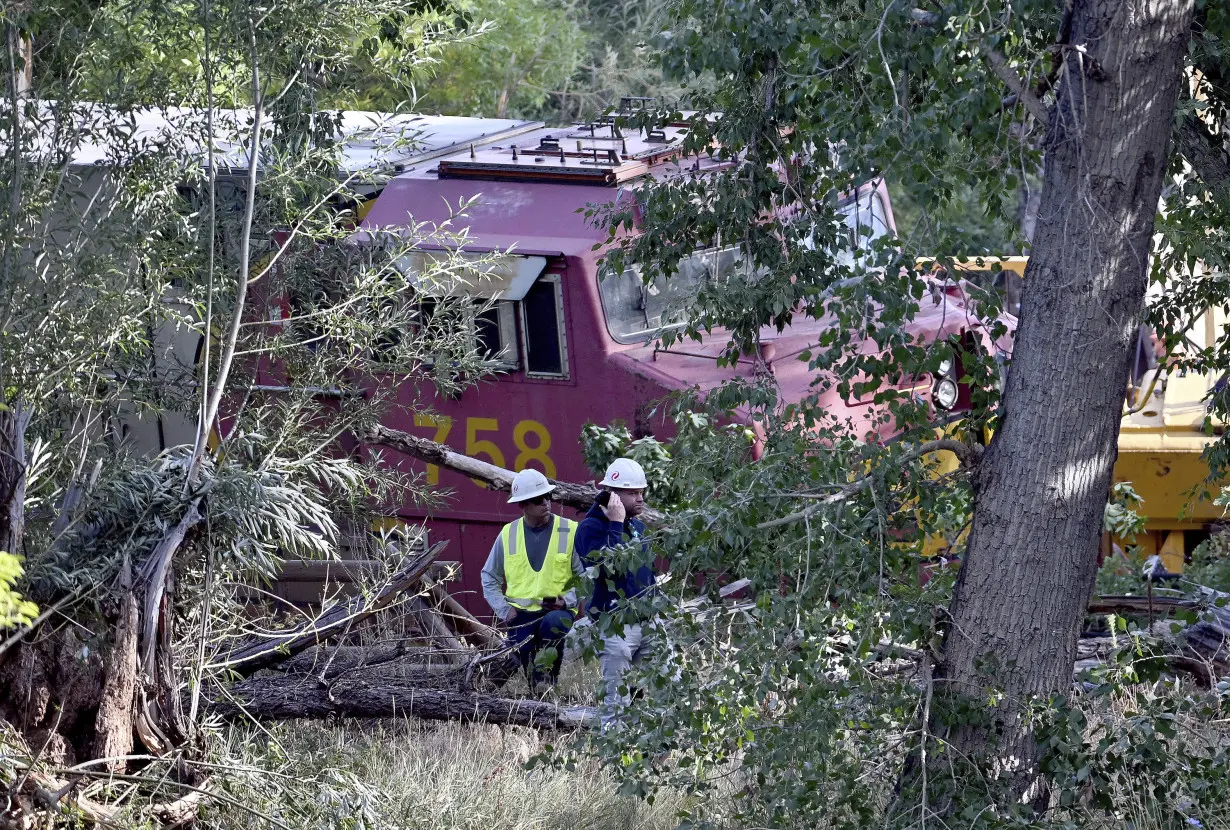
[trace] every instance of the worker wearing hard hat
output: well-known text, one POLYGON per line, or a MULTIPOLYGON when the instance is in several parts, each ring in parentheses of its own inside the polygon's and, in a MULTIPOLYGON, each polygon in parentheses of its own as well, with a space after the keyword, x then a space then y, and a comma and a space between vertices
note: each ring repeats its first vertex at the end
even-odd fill
POLYGON ((565 637, 575 619, 576 598, 574 585, 584 570, 574 550, 576 522, 551 514, 549 496, 554 487, 541 472, 528 468, 516 474, 511 486, 510 504, 515 504, 522 510, 522 517, 505 525, 496 540, 481 573, 484 597, 498 619, 505 624, 534 692, 545 681, 554 685, 558 678, 565 637), (545 673, 537 658, 541 650, 554 647, 555 653, 545 673))
MULTIPOLYGON (((617 608, 623 600, 642 597, 654 589, 656 582, 644 525, 637 517, 644 511, 644 494, 647 484, 644 471, 635 460, 620 457, 609 466, 599 487, 611 494, 593 505, 577 530, 576 551, 594 578, 594 589, 589 608, 593 617, 617 608), (605 552, 627 545, 637 546, 637 561, 629 566, 614 566, 605 552)), ((621 690, 625 672, 649 654, 648 623, 632 610, 624 614, 622 633, 609 632, 604 635, 600 660, 605 690, 603 722, 607 725, 612 721, 619 707, 627 703, 628 697, 621 690)))

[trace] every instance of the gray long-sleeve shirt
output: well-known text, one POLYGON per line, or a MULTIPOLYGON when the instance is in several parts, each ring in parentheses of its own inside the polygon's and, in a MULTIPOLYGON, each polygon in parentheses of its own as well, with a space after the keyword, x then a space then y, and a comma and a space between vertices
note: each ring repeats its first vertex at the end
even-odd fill
MULTIPOLYGON (((510 607, 505 596, 504 548, 502 534, 497 537, 481 572, 481 580, 484 598, 491 607, 497 619, 503 619, 510 607)), ((526 553, 532 567, 537 571, 542 568, 557 519, 554 515, 549 522, 541 528, 532 528, 524 524, 526 553)), ((572 559, 572 570, 577 577, 584 575, 584 566, 579 556, 574 551, 572 559)), ((576 589, 569 589, 563 597, 568 606, 573 608, 577 606, 576 589)))

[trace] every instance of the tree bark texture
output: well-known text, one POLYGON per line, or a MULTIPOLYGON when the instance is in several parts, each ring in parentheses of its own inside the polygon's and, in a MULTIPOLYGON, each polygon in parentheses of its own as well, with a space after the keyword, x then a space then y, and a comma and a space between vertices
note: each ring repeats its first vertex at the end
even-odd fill
POLYGON ((27 465, 25 436, 34 411, 19 401, 0 412, 0 550, 20 555, 24 528, 24 504, 27 486, 27 465))
MULTIPOLYGON (((985 701, 992 689, 1004 692, 988 723, 948 729, 948 739, 958 752, 976 757, 992 753, 1026 778, 1037 756, 1030 736, 1019 718, 1024 701, 1069 690, 1081 618, 1092 592, 1103 513, 1112 477, 1132 340, 1142 313, 1156 211, 1166 170, 1172 121, 1182 80, 1181 65, 1193 11, 1192 0, 1077 0, 1072 9, 1071 34, 1048 128, 1042 193, 1000 426, 978 469, 972 532, 950 610, 950 620, 936 676, 936 695, 985 701)), ((936 707, 933 728, 944 730, 945 707, 936 707)))
POLYGON ((596 710, 581 706, 559 706, 548 702, 495 696, 425 684, 421 680, 388 678, 376 682, 360 677, 328 683, 301 675, 252 678, 230 688, 228 700, 216 702, 214 712, 228 719, 254 718, 264 720, 340 717, 383 718, 412 716, 426 719, 509 724, 554 729, 572 729, 595 721, 596 710))
MULTIPOLYGON (((105 669, 105 677, 95 725, 96 736, 94 753, 97 758, 121 758, 132 753, 134 728, 133 720, 137 678, 137 662, 139 617, 136 598, 132 591, 131 564, 126 560, 122 567, 119 586, 123 598, 115 633, 115 638, 105 669)), ((121 773, 127 765, 123 760, 106 764, 107 769, 121 773)))

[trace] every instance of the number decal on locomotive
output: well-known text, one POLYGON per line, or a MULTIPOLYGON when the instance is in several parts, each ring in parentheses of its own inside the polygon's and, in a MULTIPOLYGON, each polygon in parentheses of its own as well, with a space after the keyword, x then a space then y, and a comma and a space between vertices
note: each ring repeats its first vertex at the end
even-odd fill
MULTIPOLYGON (((465 454, 472 457, 476 457, 481 454, 487 456, 491 463, 499 467, 506 467, 502 450, 493 442, 486 439, 478 439, 478 432, 496 432, 499 428, 498 420, 494 418, 466 418, 466 431, 465 454)), ((474 483, 483 486, 482 482, 473 478, 474 483)))
MULTIPOLYGON (((434 416, 423 414, 416 414, 414 420, 416 427, 435 427, 436 431, 431 440, 443 444, 447 443, 447 438, 453 426, 453 420, 446 416, 434 416)), ((432 485, 439 485, 439 465, 427 465, 427 484, 432 485)))
POLYGON ((514 462, 514 470, 519 471, 526 468, 532 462, 536 462, 543 473, 549 478, 556 478, 556 468, 548 453, 551 447, 551 436, 545 425, 533 420, 521 420, 514 429, 514 444, 519 452, 514 462), (536 445, 531 447, 525 443, 526 436, 531 433, 537 436, 536 445))
MULTIPOLYGON (((556 478, 557 468, 549 453, 552 446, 552 437, 547 427, 536 420, 527 419, 517 422, 513 429, 512 438, 516 453, 512 468, 516 472, 531 466, 539 469, 550 478, 556 478)), ((465 454, 474 457, 482 457, 498 467, 506 467, 506 455, 493 439, 500 430, 499 419, 482 417, 465 418, 465 454)), ((430 439, 438 443, 446 443, 455 422, 450 417, 416 414, 414 421, 416 426, 436 429, 430 439)), ((428 464, 427 469, 427 483, 435 487, 439 484, 440 471, 438 465, 428 464)), ((486 487, 480 480, 470 479, 478 486, 486 487)))

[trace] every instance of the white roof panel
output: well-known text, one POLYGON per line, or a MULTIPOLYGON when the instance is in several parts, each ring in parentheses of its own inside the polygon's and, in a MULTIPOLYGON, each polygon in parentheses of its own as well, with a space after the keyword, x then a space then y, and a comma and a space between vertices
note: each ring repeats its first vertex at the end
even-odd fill
MULTIPOLYGON (((28 123, 37 118, 37 154, 46 156, 58 151, 69 155, 71 164, 81 166, 122 165, 141 152, 173 150, 188 158, 196 157, 203 166, 207 163, 207 135, 212 129, 215 158, 219 168, 246 170, 254 112, 249 109, 215 109, 210 126, 204 109, 177 107, 123 111, 97 104, 75 104, 70 112, 55 103, 41 100, 28 123)), ((377 172, 391 167, 395 173, 428 159, 483 145, 542 126, 539 122, 418 114, 390 114, 356 111, 341 112, 342 167, 345 173, 377 172)), ((269 137, 262 124, 266 142, 269 137)))
POLYGON ((460 253, 459 260, 472 262, 473 266, 457 268, 452 264, 456 262, 447 252, 418 249, 410 251, 399 258, 396 265, 419 291, 429 297, 464 296, 500 300, 521 301, 548 265, 545 257, 507 254, 499 255, 460 253))

